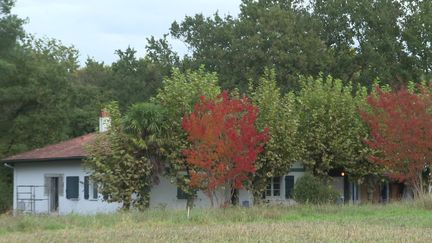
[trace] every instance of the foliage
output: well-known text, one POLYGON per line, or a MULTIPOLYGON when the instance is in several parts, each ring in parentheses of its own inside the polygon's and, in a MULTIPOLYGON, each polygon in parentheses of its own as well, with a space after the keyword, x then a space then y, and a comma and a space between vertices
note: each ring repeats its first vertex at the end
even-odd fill
POLYGON ((418 1, 407 1, 406 5, 407 5, 406 9, 407 15, 404 22, 406 27, 403 33, 403 38, 406 42, 408 48, 412 54, 410 57, 410 62, 412 62, 416 71, 420 73, 417 78, 417 80, 426 80, 431 81, 432 77, 431 73, 432 67, 432 48, 430 40, 432 39, 432 18, 431 14, 432 8, 432 2, 427 0, 420 0, 418 1))
POLYGON ((414 79, 418 81, 419 75, 427 70, 415 70, 409 58, 412 54, 411 50, 406 48, 402 36, 406 25, 403 20, 410 14, 404 8, 412 0, 394 1, 388 1, 384 0, 372 1, 365 0, 355 1, 333 0, 328 1, 314 0, 312 2, 313 15, 322 25, 320 35, 333 54, 332 60, 331 74, 344 80, 352 80, 370 86, 377 76, 385 83, 393 84, 404 83, 414 79))
POLYGON ((432 96, 429 89, 422 87, 419 93, 413 93, 404 88, 397 91, 389 92, 384 92, 378 87, 376 87, 376 93, 370 95, 367 100, 370 108, 362 112, 362 117, 369 127, 371 131, 371 138, 366 141, 367 145, 372 149, 378 152, 369 158, 373 162, 385 166, 390 177, 409 184, 414 187, 417 196, 424 193, 423 174, 427 168, 431 168, 432 164, 432 144, 430 138, 432 134, 432 115, 431 111, 432 103, 432 96))
POLYGON ((238 18, 234 18, 230 15, 223 17, 216 13, 211 17, 205 17, 201 14, 186 17, 181 23, 174 22, 171 26, 170 32, 171 36, 184 42, 192 51, 192 56, 184 58, 183 65, 194 67, 203 64, 212 71, 216 71, 220 75, 222 87, 230 89, 236 87, 243 91, 247 88, 248 80, 257 81, 257 77, 261 76, 264 72, 265 67, 275 67, 279 83, 284 90, 295 86, 295 81, 299 74, 317 75, 321 71, 326 70, 329 54, 326 47, 319 37, 317 23, 304 12, 289 7, 289 1, 242 1, 238 18))
MULTIPOLYGON (((24 33, 22 25, 24 24, 24 20, 11 13, 11 10, 14 5, 14 1, 4 0, 0 0, 0 86, 3 86, 7 77, 13 75, 15 68, 11 55, 13 55, 13 50, 17 44, 18 40, 23 37, 24 33)), ((10 169, 0 165, 0 213, 8 210, 12 202, 12 186, 10 185, 12 180, 12 174, 10 169)), ((7 121, 4 117, 8 115, 6 108, 2 104, 4 99, 0 98, 0 111, 2 115, 0 117, 0 136, 4 136, 3 131, 5 128, 7 121)), ((0 147, 0 154, 0 158, 9 154, 4 151, 0 147)), ((7 146, 0 137, 0 146, 1 147, 7 146)), ((0 87, 0 95, 3 96, 3 89, 0 87)))
POLYGON ((291 93, 282 94, 276 83, 275 71, 267 69, 264 76, 260 78, 259 82, 255 88, 250 85, 249 89, 252 103, 258 107, 260 111, 257 118, 256 124, 257 128, 261 131, 267 128, 269 132, 269 139, 265 145, 264 152, 260 154, 255 164, 256 171, 253 177, 253 185, 255 201, 259 200, 270 178, 287 174, 290 168, 296 160, 297 154, 297 145, 296 141, 298 122, 298 114, 295 109, 295 95, 291 93))
POLYGON ((111 123, 109 131, 105 134, 100 134, 89 148, 89 156, 85 163, 87 167, 91 170, 91 179, 98 183, 101 193, 108 202, 120 202, 126 210, 133 206, 140 209, 147 207, 149 203, 149 196, 150 190, 153 184, 158 183, 158 175, 164 172, 165 165, 163 163, 165 156, 163 147, 164 143, 163 135, 166 129, 166 115, 164 110, 160 106, 149 103, 139 103, 132 106, 124 117, 121 117, 117 103, 111 103, 108 109, 110 115, 111 123))
POLYGON ((340 196, 340 194, 321 180, 308 174, 306 174, 297 180, 294 189, 294 199, 299 203, 323 204, 330 203, 335 203, 340 196))
POLYGON ((298 132, 299 158, 306 166, 310 168, 315 176, 326 176, 330 169, 343 169, 353 176, 357 175, 360 176, 370 173, 368 166, 364 166, 368 150, 361 140, 368 136, 367 126, 363 123, 357 110, 365 106, 366 89, 359 86, 355 90, 351 84, 343 85, 342 81, 329 76, 324 79, 320 77, 316 79, 302 77, 301 82, 302 88, 297 98, 297 111, 299 115, 299 128, 298 132))
POLYGON ((299 158, 305 165, 311 168, 314 175, 319 176, 326 176, 329 170, 343 168, 353 173, 358 173, 356 166, 358 163, 365 159, 365 147, 362 142, 362 139, 367 137, 367 128, 363 123, 358 113, 358 109, 364 106, 365 89, 361 87, 357 87, 356 96, 352 84, 343 85, 342 81, 329 76, 324 79, 320 77, 316 79, 301 77, 302 88, 297 98, 297 111, 300 117, 299 119, 298 142, 300 147, 299 152, 299 158))
POLYGON ((110 90, 113 95, 114 99, 118 101, 122 110, 126 110, 128 106, 135 103, 148 101, 151 96, 153 96, 162 84, 163 76, 169 74, 164 72, 160 65, 151 61, 147 57, 143 58, 136 58, 136 51, 132 48, 128 47, 125 51, 117 50, 116 53, 118 55, 119 59, 111 65, 112 75, 108 82, 104 88, 110 90))
MULTIPOLYGON (((182 73, 179 69, 173 69, 170 77, 164 80, 162 88, 158 90, 157 96, 152 101, 159 104, 167 110, 168 115, 170 140, 168 148, 169 159, 169 173, 181 189, 190 195, 194 195, 193 189, 189 187, 190 179, 189 171, 190 169, 181 151, 191 146, 187 140, 187 136, 182 127, 182 120, 184 115, 192 112, 194 105, 200 100, 200 96, 204 96, 210 99, 215 98, 220 92, 220 88, 218 85, 218 78, 216 73, 206 73, 202 65, 197 71, 188 70, 182 73)), ((191 206, 193 201, 191 197, 187 202, 191 206)))
MULTIPOLYGON (((74 110, 73 99, 70 95, 73 91, 70 81, 72 74, 77 68, 77 52, 75 48, 62 45, 61 42, 51 39, 37 39, 25 33, 22 26, 26 21, 11 13, 15 1, 7 0, 0 0, 0 130, 0 159, 11 155, 65 139, 71 135, 71 125, 75 121, 73 117, 74 110)), ((0 212, 11 207, 12 187, 12 177, 11 170, 0 165, 0 212)))
MULTIPOLYGON (((277 81, 283 91, 297 88, 298 75, 315 76, 321 72, 345 80, 352 80, 355 84, 360 83, 371 88, 373 79, 379 77, 383 83, 392 85, 405 84, 410 80, 431 80, 431 65, 430 67, 432 25, 430 16, 431 4, 428 0, 415 1, 409 0, 394 1, 380 0, 375 1, 363 0, 314 0, 310 1, 298 0, 273 1, 269 0, 243 0, 240 5, 240 12, 238 16, 214 14, 208 17, 201 14, 186 17, 181 21, 172 23, 169 33, 171 38, 182 41, 191 52, 179 62, 178 66, 195 69, 203 63, 209 70, 219 73, 222 87, 229 89, 236 87, 245 92, 249 80, 256 82, 265 71, 265 67, 273 67, 276 73, 277 81)), ((152 51, 163 56, 172 52, 168 45, 157 45, 152 51)))
POLYGON ((267 130, 263 132, 258 132, 255 127, 255 123, 258 113, 258 109, 251 104, 247 98, 237 99, 228 97, 228 93, 225 91, 215 99, 208 100, 204 97, 201 98, 201 103, 196 104, 193 113, 184 117, 183 122, 183 127, 188 134, 188 139, 192 144, 191 148, 183 151, 187 158, 187 162, 194 168, 191 172, 191 186, 202 189, 206 192, 213 206, 216 198, 216 203, 226 205, 231 199, 231 194, 233 189, 242 189, 248 180, 250 175, 255 172, 255 162, 257 155, 263 151, 263 144, 266 142, 267 130), (221 202, 218 202, 218 196, 221 196, 221 202), (221 189, 223 195, 219 195, 221 189))

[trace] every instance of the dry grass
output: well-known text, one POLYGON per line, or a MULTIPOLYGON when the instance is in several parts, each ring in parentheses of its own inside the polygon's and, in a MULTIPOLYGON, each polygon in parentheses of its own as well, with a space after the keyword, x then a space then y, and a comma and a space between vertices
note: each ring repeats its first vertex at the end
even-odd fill
POLYGON ((120 213, 109 215, 84 216, 70 215, 61 217, 45 216, 22 216, 18 217, 0 216, 0 242, 228 242, 344 242, 432 242, 432 212, 414 203, 406 204, 399 203, 385 206, 375 205, 351 206, 301 206, 285 208, 278 207, 242 208, 235 208, 215 210, 193 210, 191 219, 187 220, 184 211, 154 210, 138 213, 120 213))

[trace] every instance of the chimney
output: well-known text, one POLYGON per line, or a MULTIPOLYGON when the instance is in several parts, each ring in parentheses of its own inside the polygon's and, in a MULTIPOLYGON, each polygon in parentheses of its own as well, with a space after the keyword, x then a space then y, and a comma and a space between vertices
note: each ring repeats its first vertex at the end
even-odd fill
POLYGON ((104 132, 108 131, 109 128, 111 124, 111 120, 109 116, 109 113, 104 109, 103 109, 100 114, 99 123, 99 132, 103 133, 104 132))

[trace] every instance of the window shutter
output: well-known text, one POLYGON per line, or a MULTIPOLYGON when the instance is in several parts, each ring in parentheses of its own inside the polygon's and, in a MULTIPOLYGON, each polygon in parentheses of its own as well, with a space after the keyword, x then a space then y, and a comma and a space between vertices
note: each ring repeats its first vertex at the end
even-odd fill
POLYGON ((70 176, 66 177, 66 198, 69 199, 78 199, 79 197, 79 177, 77 176, 70 176))
POLYGON ((93 197, 94 199, 98 199, 98 187, 97 183, 93 182, 93 197))
POLYGON ((61 174, 58 178, 58 192, 59 196, 64 196, 64 176, 62 175, 61 174))
POLYGON ((84 178, 84 199, 89 199, 89 178, 90 177, 86 176, 84 178))
POLYGON ((294 183, 294 176, 285 176, 285 197, 287 198, 291 198, 293 197, 294 183))

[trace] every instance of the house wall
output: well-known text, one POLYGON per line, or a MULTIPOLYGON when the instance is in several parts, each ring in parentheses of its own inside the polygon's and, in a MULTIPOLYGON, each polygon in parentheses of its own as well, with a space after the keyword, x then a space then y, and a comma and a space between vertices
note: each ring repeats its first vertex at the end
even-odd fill
MULTIPOLYGON (((58 214, 76 213, 83 214, 107 213, 116 211, 121 205, 117 203, 109 203, 102 201, 101 196, 96 200, 88 200, 84 199, 84 176, 89 175, 83 170, 81 161, 63 161, 59 162, 55 161, 49 162, 40 162, 18 163, 15 164, 14 173, 14 201, 13 205, 15 210, 17 209, 17 195, 16 189, 18 185, 31 185, 44 186, 44 179, 46 174, 63 174, 64 178, 64 184, 66 184, 66 176, 79 176, 79 199, 66 199, 66 186, 63 187, 63 193, 60 192, 58 214)), ((44 187, 38 187, 35 191, 35 199, 44 199, 44 201, 35 201, 35 213, 49 213, 49 207, 48 196, 44 194, 44 187)))
MULTIPOLYGON (((84 176, 87 176, 89 173, 85 171, 80 161, 53 161, 51 162, 42 162, 16 163, 14 169, 14 195, 13 206, 16 211, 17 207, 17 194, 16 189, 18 185, 29 185, 44 186, 44 179, 46 174, 63 174, 64 178, 64 183, 63 192, 59 197, 59 214, 77 213, 82 214, 107 213, 114 212, 120 208, 122 204, 116 203, 109 203, 102 200, 101 194, 97 200, 90 200, 84 199, 84 176), (66 199, 66 176, 79 176, 79 199, 66 199)), ((161 208, 186 209, 186 199, 177 199, 177 187, 174 183, 170 182, 169 178, 161 177, 159 184, 153 186, 150 195, 150 208, 161 208)), ((35 191, 35 199, 45 199, 42 201, 35 201, 35 213, 49 213, 49 207, 48 196, 44 194, 44 187, 38 187, 35 191)), ((211 203, 207 196, 202 191, 198 191, 194 206, 202 208, 210 207, 211 203)), ((245 190, 239 190, 239 199, 241 206, 243 201, 248 201, 251 206, 253 202, 251 193, 245 190)))
MULTIPOLYGON (((186 199, 177 199, 177 186, 168 179, 170 178, 162 177, 161 176, 159 184, 153 186, 150 195, 150 208, 166 208, 181 209, 185 209, 187 201, 186 199)), ((211 203, 209 199, 202 191, 198 191, 197 196, 194 202, 194 206, 200 208, 207 208, 211 207, 211 203)), ((243 190, 239 190, 239 201, 241 206, 243 201, 249 201, 249 205, 252 205, 252 195, 249 191, 243 190)))

